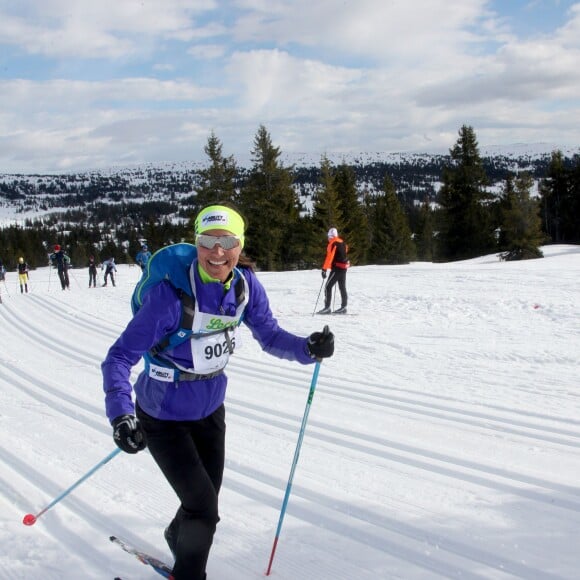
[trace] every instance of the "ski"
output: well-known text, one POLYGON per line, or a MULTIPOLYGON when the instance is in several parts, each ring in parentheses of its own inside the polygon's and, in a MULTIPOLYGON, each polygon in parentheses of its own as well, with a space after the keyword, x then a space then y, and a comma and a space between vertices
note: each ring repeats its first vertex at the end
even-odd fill
POLYGON ((118 545, 126 552, 136 557, 142 563, 150 566, 160 575, 171 580, 173 579, 172 572, 172 568, 160 560, 138 549, 115 536, 110 536, 110 541, 118 545))
POLYGON ((314 314, 325 316, 354 316, 354 314, 343 311, 342 312, 336 311, 332 311, 325 313, 317 312, 314 314))

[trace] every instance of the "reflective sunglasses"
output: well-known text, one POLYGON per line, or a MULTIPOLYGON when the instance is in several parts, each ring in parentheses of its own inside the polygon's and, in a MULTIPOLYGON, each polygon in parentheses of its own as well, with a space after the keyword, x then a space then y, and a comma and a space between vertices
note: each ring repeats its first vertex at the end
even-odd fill
POLYGON ((239 246, 240 244, 240 237, 233 235, 219 236, 215 236, 203 234, 198 234, 196 237, 196 245, 211 250, 217 243, 221 246, 223 250, 230 250, 239 246))

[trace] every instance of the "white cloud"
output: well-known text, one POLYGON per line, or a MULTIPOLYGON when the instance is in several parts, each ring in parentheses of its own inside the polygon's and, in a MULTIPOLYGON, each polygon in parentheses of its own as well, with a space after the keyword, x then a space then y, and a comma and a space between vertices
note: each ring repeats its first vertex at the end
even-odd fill
POLYGON ((63 79, 41 82, 20 80, 0 82, 0 105, 6 109, 19 106, 32 107, 38 112, 59 109, 66 112, 72 106, 74 110, 87 109, 114 101, 137 104, 148 101, 199 101, 218 97, 223 94, 223 90, 200 87, 188 81, 173 80, 165 81, 149 78, 131 78, 103 82, 71 81, 63 79))
POLYGON ((222 57, 227 52, 227 48, 225 45, 211 44, 203 44, 190 47, 187 51, 188 54, 197 59, 204 60, 213 60, 222 57))
POLYGON ((241 2, 245 6, 254 8, 252 13, 239 19, 234 31, 237 39, 277 43, 283 47, 293 43, 309 47, 323 47, 336 51, 337 55, 352 54, 370 57, 378 62, 391 62, 395 58, 402 58, 404 62, 415 61, 419 58, 430 61, 435 55, 452 53, 459 46, 474 40, 474 33, 469 29, 487 18, 484 8, 487 3, 482 0, 468 0, 461 2, 435 2, 428 0, 403 1, 363 0, 342 3, 338 8, 334 0, 321 0, 315 3, 308 0, 298 0, 294 2, 241 2))
POLYGON ((158 72, 171 72, 175 70, 175 65, 174 65, 170 63, 157 63, 152 66, 152 70, 158 72))
POLYGON ((148 0, 143 2, 108 0, 93 1, 89 0, 44 0, 40 3, 33 0, 21 0, 9 10, 0 6, 0 39, 4 44, 16 45, 21 49, 31 53, 62 57, 117 58, 141 51, 144 38, 175 38, 186 40, 194 36, 194 16, 216 7, 214 0, 198 0, 191 2, 184 0, 148 0))
POLYGON ((166 151, 179 152, 172 149, 177 141, 182 143, 185 123, 191 115, 196 102, 215 98, 223 94, 222 90, 201 88, 187 81, 158 81, 154 79, 139 78, 104 82, 91 82, 58 80, 45 82, 17 81, 0 82, 0 109, 4 112, 0 117, 0 158, 11 164, 32 169, 42 162, 44 168, 62 168, 79 164, 84 167, 106 164, 122 159, 137 162, 141 157, 152 160, 166 151), (167 105, 170 101, 181 108, 168 111, 167 105), (30 111, 26 118, 20 116, 18 109, 30 111), (159 103, 162 107, 157 110, 150 107, 150 103, 159 103), (120 104, 132 103, 130 107, 116 108, 120 104))
POLYGON ((308 117, 320 114, 327 118, 333 116, 332 112, 343 108, 339 98, 348 90, 349 84, 361 77, 360 71, 331 66, 315 61, 294 58, 285 52, 277 50, 262 50, 234 54, 227 68, 231 78, 230 83, 239 87, 239 98, 244 116, 273 116, 308 117))
POLYGON ((29 166, 37 167, 44 151, 44 167, 73 162, 77 155, 94 155, 95 164, 125 156, 138 159, 203 157, 203 145, 213 129, 231 153, 248 154, 258 124, 264 123, 283 150, 317 151, 380 150, 390 151, 451 146, 462 123, 473 124, 481 143, 532 139, 580 142, 580 2, 568 9, 563 26, 533 37, 521 37, 510 26, 515 15, 493 12, 488 0, 366 0, 339 2, 332 0, 239 0, 230 2, 177 0, 140 2, 49 0, 0 4, 0 48, 10 53, 4 73, 0 69, 0 169, 13 163, 17 151, 20 164, 26 161, 25 135, 31 135, 29 166))
POLYGON ((569 18, 568 22, 559 30, 557 31, 556 40, 562 43, 563 46, 573 48, 580 49, 580 3, 573 5, 568 12, 569 18))

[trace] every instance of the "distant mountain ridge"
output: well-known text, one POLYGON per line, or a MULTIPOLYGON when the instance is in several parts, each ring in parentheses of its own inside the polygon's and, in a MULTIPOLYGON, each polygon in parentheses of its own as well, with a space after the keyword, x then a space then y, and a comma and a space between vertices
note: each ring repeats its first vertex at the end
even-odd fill
MULTIPOLYGON (((361 164, 366 165, 374 163, 389 163, 410 162, 420 159, 445 158, 449 157, 449 148, 438 152, 412 151, 388 152, 352 152, 346 153, 336 152, 324 154, 334 165, 345 163, 349 165, 361 164)), ((560 150, 566 158, 571 158, 575 155, 580 155, 580 146, 571 146, 561 147, 548 143, 537 143, 531 144, 519 143, 508 145, 491 145, 480 148, 480 154, 482 158, 505 157, 512 159, 531 159, 538 160, 550 157, 553 151, 560 150)), ((299 167, 306 167, 319 166, 323 154, 316 155, 309 153, 282 153, 281 158, 287 164, 299 167)), ((249 160, 242 166, 249 166, 249 160)))
MULTIPOLYGON (((419 159, 447 158, 450 150, 445 150, 428 152, 416 150, 392 152, 371 151, 349 152, 324 152, 320 153, 304 152, 281 152, 280 159, 285 166, 306 167, 319 167, 323 156, 327 157, 334 166, 344 163, 348 165, 367 165, 377 163, 411 163, 419 159)), ((206 162, 187 160, 185 161, 170 161, 148 162, 133 164, 114 165, 104 168, 90 168, 65 171, 56 171, 32 173, 0 172, 0 183, 9 178, 41 176, 88 175, 92 174, 111 175, 122 173, 130 173, 136 170, 185 171, 199 171, 207 166, 206 162)), ((479 147, 482 158, 505 157, 512 159, 527 159, 536 160, 549 157, 553 151, 560 150, 566 158, 571 158, 575 155, 580 155, 580 146, 560 146, 549 143, 540 142, 531 144, 521 143, 506 145, 491 145, 479 147)), ((249 169, 252 165, 251 154, 231 155, 240 168, 249 169)))
MULTIPOLYGON (((104 169, 45 174, 20 174, 0 173, 0 225, 61 213, 72 209, 84 212, 96 204, 158 204, 157 211, 170 219, 174 218, 175 205, 185 212, 193 200, 201 181, 200 171, 206 168, 208 164, 195 161, 145 163, 132 166, 115 166, 104 169)), ((280 160, 285 167, 294 167, 295 187, 301 201, 306 204, 319 186, 320 165, 323 155, 334 165, 345 164, 353 168, 360 194, 381 190, 386 174, 392 179, 399 195, 407 200, 415 199, 434 198, 440 185, 442 170, 449 161, 449 152, 439 153, 401 152, 320 153, 281 153, 280 160)), ((580 154, 580 147, 557 147, 547 143, 521 144, 506 146, 494 146, 480 147, 480 154, 493 189, 497 187, 509 172, 529 171, 536 181, 544 176, 553 151, 559 149, 568 160, 580 154)), ((252 166, 251 157, 242 158, 232 156, 236 162, 242 180, 252 166)))

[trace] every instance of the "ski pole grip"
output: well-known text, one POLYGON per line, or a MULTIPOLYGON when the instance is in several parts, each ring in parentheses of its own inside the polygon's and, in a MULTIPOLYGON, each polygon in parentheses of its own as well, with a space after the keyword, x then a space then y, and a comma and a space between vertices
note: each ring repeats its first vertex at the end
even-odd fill
MULTIPOLYGON (((330 332, 329 326, 327 325, 325 325, 322 332, 322 337, 325 339, 329 336, 330 332)), ((319 357, 316 358, 317 363, 321 363, 323 360, 323 358, 319 357)))

